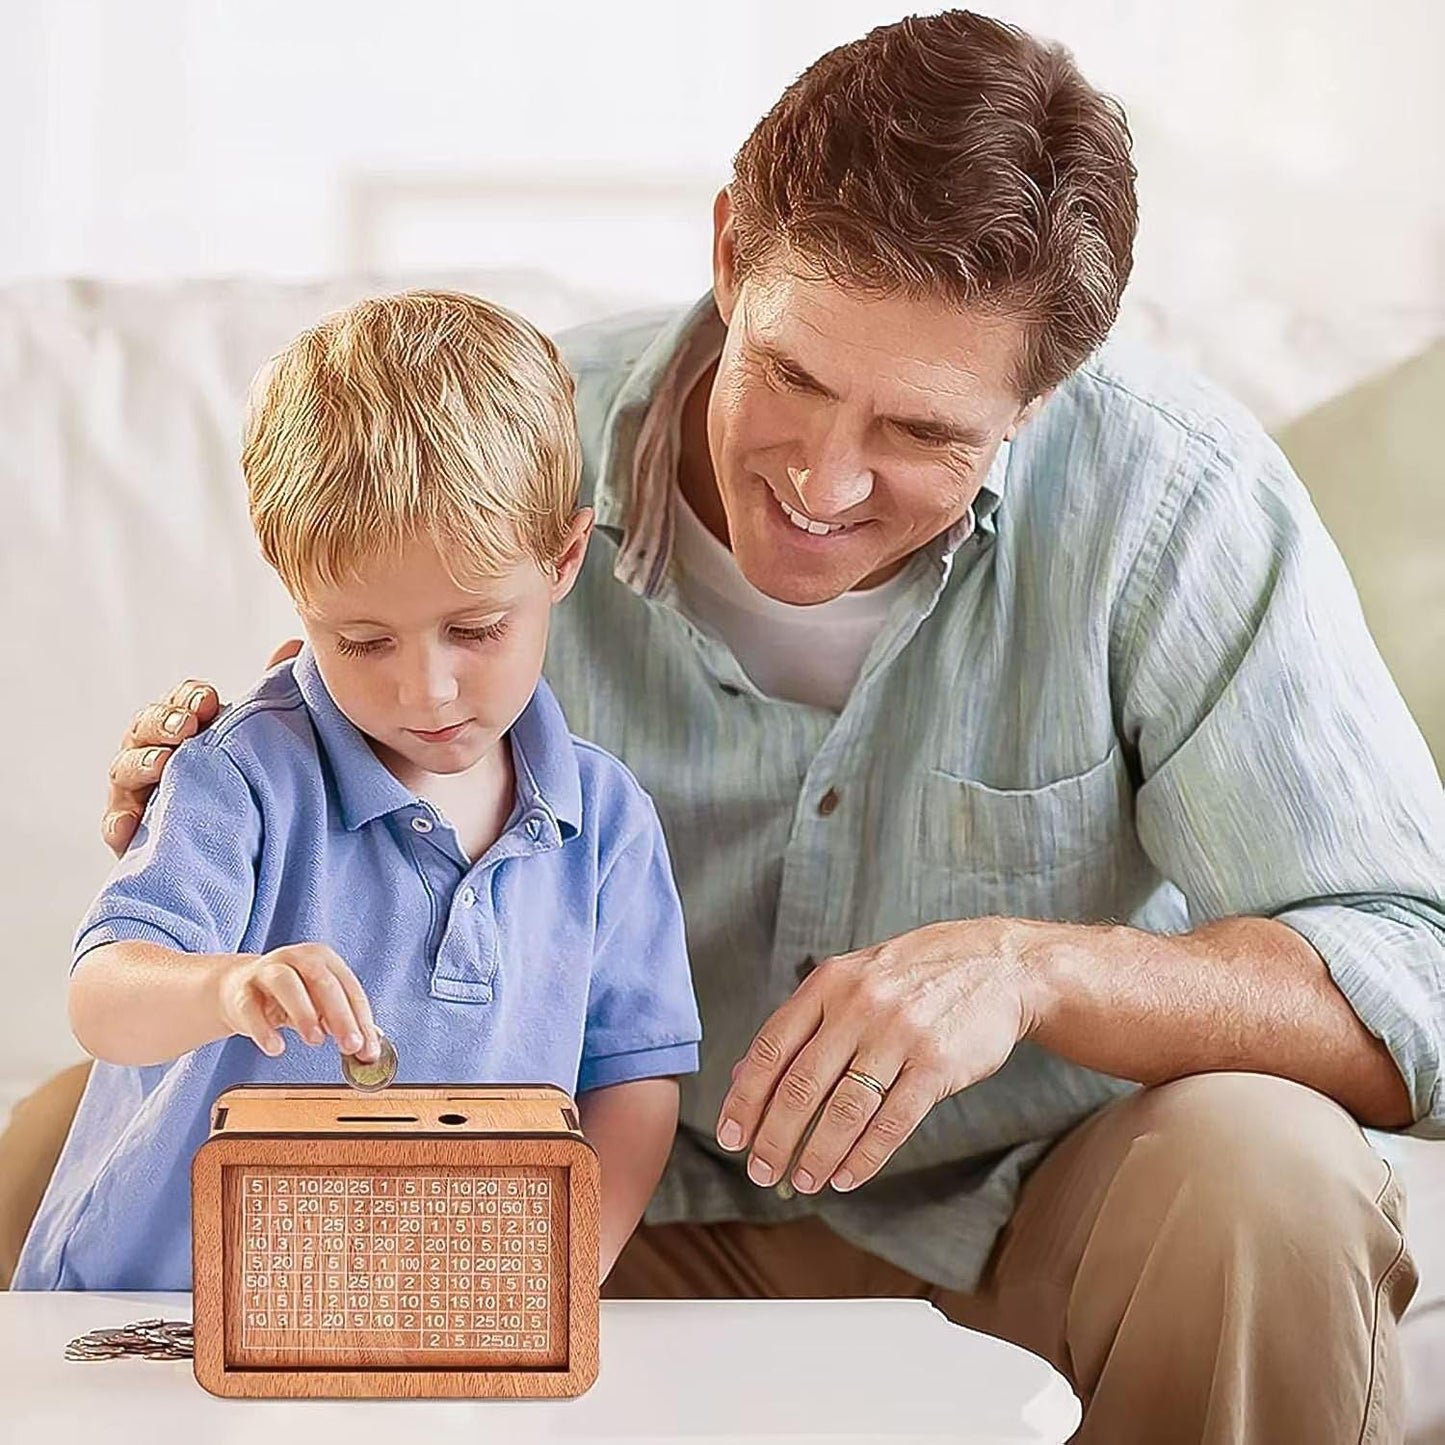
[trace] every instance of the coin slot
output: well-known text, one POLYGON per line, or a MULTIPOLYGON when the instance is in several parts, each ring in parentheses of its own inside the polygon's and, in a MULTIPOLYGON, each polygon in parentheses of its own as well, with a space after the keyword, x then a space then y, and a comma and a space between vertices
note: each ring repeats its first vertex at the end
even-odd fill
POLYGON ((467 1116, 462 1114, 452 1113, 438 1115, 438 1122, 448 1125, 462 1125, 468 1122, 467 1116))
POLYGON ((416 1116, 387 1115, 367 1115, 337 1116, 337 1122, 360 1122, 371 1123, 376 1122, 399 1123, 415 1123, 420 1122, 416 1116))

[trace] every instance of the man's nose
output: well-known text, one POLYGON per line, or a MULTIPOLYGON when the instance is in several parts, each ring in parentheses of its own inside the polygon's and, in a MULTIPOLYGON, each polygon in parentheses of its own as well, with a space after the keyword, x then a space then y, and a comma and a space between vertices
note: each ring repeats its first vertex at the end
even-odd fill
POLYGON ((836 435, 825 438, 812 449, 805 465, 788 467, 789 478, 802 510, 821 521, 831 520, 868 499, 874 489, 874 477, 858 448, 836 435))
POLYGON ((801 468, 789 467, 788 472, 801 509, 811 516, 821 521, 831 520, 867 500, 873 491, 874 479, 870 470, 856 466, 839 466, 815 465, 801 468))

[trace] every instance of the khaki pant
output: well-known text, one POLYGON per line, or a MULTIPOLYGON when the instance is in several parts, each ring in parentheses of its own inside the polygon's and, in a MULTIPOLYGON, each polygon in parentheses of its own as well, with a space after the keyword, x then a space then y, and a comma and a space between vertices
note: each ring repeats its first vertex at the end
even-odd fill
MULTIPOLYGON (((1218 1074, 1193 1077, 1140 1092, 1103 1109, 1063 1138, 1032 1174, 977 1293, 941 1291, 844 1242, 816 1220, 778 1226, 738 1224, 642 1227, 625 1250, 604 1290, 609 1297, 927 1297, 958 1323, 1011 1339, 1052 1361, 1073 1383, 1085 1404, 1082 1442, 1248 1442, 1252 1445, 1356 1445, 1403 1440, 1403 1398, 1397 1325, 1417 1282, 1403 1236, 1403 1202, 1398 1185, 1344 1110, 1302 1086, 1258 1075, 1218 1074)), ((0 1140, 0 1272, 6 1278, 78 1097, 81 1077, 71 1070, 17 1109, 13 1126, 0 1140)))

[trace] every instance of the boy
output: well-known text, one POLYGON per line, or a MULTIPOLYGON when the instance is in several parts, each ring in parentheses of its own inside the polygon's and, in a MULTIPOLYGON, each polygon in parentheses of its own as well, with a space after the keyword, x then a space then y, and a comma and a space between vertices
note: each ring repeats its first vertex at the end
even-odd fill
POLYGON ((179 1290, 191 1288, 189 1166, 220 1091, 240 1082, 339 1083, 337 1049, 365 1063, 379 1058, 379 1029, 396 1045, 399 1082, 547 1081, 572 1091, 602 1168, 601 1273, 604 1278, 652 1194, 672 1141, 678 1107, 676 1075, 696 1070, 699 1032, 675 887, 652 803, 617 760, 572 737, 540 672, 551 610, 573 586, 593 522, 576 504, 580 464, 569 377, 550 343, 522 320, 471 296, 418 292, 361 303, 300 336, 258 378, 242 458, 258 541, 297 604, 309 643, 176 755, 133 843, 77 933, 70 993, 71 1027, 98 1063, 16 1269, 13 1288, 179 1290), (312 1047, 286 1046, 283 1027, 312 1047))

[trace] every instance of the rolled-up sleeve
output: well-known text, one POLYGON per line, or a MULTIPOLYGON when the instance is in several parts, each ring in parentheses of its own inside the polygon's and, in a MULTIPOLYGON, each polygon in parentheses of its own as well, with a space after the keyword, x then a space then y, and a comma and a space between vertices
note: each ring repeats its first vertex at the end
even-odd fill
POLYGON ((1361 1021, 1387 1046, 1407 1086, 1419 1132, 1445 1135, 1445 797, 1432 759, 1372 641, 1343 561, 1281 453, 1262 435, 1225 448, 1202 436, 1195 440, 1205 455, 1136 562, 1120 613, 1117 683, 1123 735, 1135 751, 1142 780, 1135 800, 1138 837, 1158 869, 1182 890, 1195 925, 1230 915, 1271 916, 1309 940, 1361 1021))

